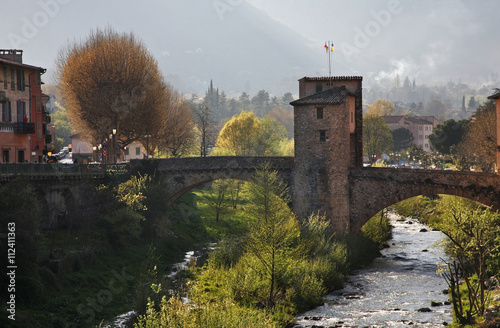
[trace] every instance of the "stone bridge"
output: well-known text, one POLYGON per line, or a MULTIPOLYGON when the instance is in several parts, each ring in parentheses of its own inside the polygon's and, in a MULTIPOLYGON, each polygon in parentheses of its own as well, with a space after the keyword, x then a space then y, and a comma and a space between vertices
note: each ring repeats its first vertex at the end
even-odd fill
MULTIPOLYGON (((469 172, 383 168, 371 168, 353 167, 348 170, 349 217, 348 227, 344 227, 343 230, 357 231, 373 216, 383 209, 405 199, 420 195, 428 195, 445 194, 463 197, 477 201, 496 209, 500 209, 500 176, 492 174, 469 172)), ((303 190, 297 190, 293 183, 294 157, 209 157, 205 158, 161 159, 147 161, 135 160, 131 162, 130 171, 143 168, 144 163, 153 164, 157 171, 165 176, 167 189, 165 196, 171 204, 182 194, 205 183, 219 179, 236 179, 252 182, 256 167, 260 166, 264 162, 269 162, 271 168, 277 171, 282 179, 289 185, 292 199, 297 199, 297 194, 303 194, 303 190)), ((339 226, 333 221, 334 226, 339 226)), ((320 206, 317 211, 321 212, 320 206)))
POLYGON ((431 170, 421 170, 386 168, 350 168, 349 173, 350 219, 350 230, 357 231, 374 215, 383 209, 398 202, 414 196, 444 194, 464 197, 492 207, 493 211, 500 209, 500 175, 470 172, 431 170))
POLYGON ((130 163, 130 171, 140 170, 145 165, 152 165, 156 171, 164 175, 167 187, 166 196, 171 204, 180 196, 186 192, 205 183, 220 179, 234 179, 252 182, 255 169, 265 162, 270 162, 270 168, 277 171, 281 179, 290 186, 291 182, 291 175, 293 167, 293 157, 253 157, 226 156, 222 157, 209 157, 160 159, 153 159, 148 161, 138 160, 132 160, 130 163))

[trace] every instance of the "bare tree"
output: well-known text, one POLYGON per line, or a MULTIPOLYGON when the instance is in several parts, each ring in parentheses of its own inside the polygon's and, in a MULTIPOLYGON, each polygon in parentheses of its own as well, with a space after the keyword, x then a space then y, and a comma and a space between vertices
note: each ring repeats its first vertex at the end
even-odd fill
POLYGON ((163 110, 163 116, 162 127, 157 136, 154 140, 160 149, 167 151, 169 156, 174 157, 179 157, 184 156, 193 151, 195 147, 195 126, 193 119, 189 102, 182 98, 181 95, 171 88, 168 88, 168 97, 167 105, 163 110))
POLYGON ((167 88, 156 61, 149 53, 145 45, 132 34, 119 34, 109 27, 103 30, 98 29, 90 33, 86 40, 70 44, 60 52, 57 61, 59 83, 73 130, 81 133, 83 137, 94 145, 105 141, 111 133, 115 132, 114 141, 120 147, 124 147, 133 141, 142 139, 146 135, 156 136, 161 127, 167 99, 167 88))
POLYGON ((200 134, 200 157, 206 157, 210 148, 214 146, 217 135, 216 127, 211 109, 207 105, 201 104, 194 109, 196 117, 197 126, 200 134))

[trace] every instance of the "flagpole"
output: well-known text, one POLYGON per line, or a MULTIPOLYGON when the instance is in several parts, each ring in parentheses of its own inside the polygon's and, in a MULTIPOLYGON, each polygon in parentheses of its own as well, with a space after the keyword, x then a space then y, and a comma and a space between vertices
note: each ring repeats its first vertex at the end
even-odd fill
POLYGON ((331 69, 331 53, 333 52, 334 46, 333 42, 331 41, 326 41, 324 46, 328 55, 329 74, 330 84, 331 87, 332 74, 331 69))

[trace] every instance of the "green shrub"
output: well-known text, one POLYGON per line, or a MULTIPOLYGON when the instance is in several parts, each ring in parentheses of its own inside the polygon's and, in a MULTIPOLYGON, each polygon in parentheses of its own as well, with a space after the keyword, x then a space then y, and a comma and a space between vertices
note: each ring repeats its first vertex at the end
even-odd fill
POLYGON ((140 237, 142 229, 141 228, 140 222, 144 219, 142 215, 128 207, 124 207, 112 213, 104 218, 107 226, 106 229, 110 243, 116 246, 122 246, 134 240, 136 240, 140 237))
POLYGON ((369 220, 362 228, 362 232, 365 237, 368 238, 377 244, 380 249, 386 245, 388 240, 392 238, 392 229, 389 218, 382 212, 376 215, 369 220))
POLYGON ((234 266, 238 261, 242 254, 242 246, 240 242, 233 238, 221 240, 217 245, 217 247, 210 252, 209 259, 210 264, 218 268, 229 268, 234 266))

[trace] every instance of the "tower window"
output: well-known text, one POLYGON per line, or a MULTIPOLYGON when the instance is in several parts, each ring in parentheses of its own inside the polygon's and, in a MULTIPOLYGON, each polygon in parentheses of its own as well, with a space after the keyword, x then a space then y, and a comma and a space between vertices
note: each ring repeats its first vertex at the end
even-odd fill
POLYGON ((317 110, 317 119, 323 119, 323 108, 316 108, 317 110))
POLYGON ((326 130, 319 130, 319 141, 322 142, 326 142, 326 130))

